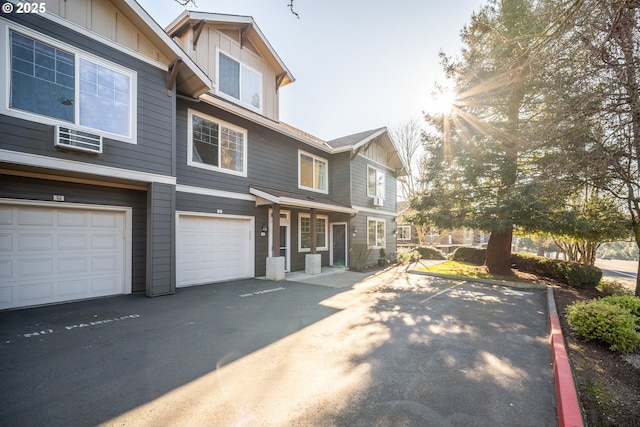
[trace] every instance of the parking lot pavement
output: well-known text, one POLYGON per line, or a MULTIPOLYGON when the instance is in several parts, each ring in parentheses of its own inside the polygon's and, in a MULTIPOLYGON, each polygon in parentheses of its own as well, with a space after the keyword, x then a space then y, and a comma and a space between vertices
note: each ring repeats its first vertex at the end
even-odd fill
POLYGON ((393 269, 344 289, 300 283, 251 280, 182 289, 176 295, 151 299, 135 296, 120 297, 18 311, 0 313, 0 417, 5 425, 181 425, 242 426, 331 425, 339 426, 400 425, 507 425, 556 426, 544 292, 491 287, 406 274, 393 269))

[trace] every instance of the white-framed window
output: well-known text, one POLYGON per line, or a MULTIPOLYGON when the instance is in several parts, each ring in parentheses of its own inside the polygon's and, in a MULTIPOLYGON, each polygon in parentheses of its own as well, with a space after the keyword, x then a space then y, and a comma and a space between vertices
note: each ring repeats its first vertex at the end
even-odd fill
MULTIPOLYGON (((307 213, 298 213, 298 248, 299 252, 309 252, 311 249, 311 215, 307 213)), ((316 215, 316 233, 317 251, 328 251, 328 217, 323 215, 316 215)))
POLYGON ((77 126, 83 130, 126 142, 136 143, 137 111, 136 101, 137 87, 137 74, 133 71, 89 54, 28 29, 15 29, 9 26, 7 44, 9 53, 6 73, 8 81, 5 106, 7 114, 52 125, 67 123, 77 126))
POLYGON ((259 112, 262 112, 262 95, 263 77, 260 72, 240 62, 219 50, 217 50, 217 56, 218 88, 222 95, 238 101, 243 105, 259 112))
POLYGON ((188 136, 187 163, 191 166, 243 176, 247 177, 247 131, 243 129, 202 113, 188 109, 188 136))
POLYGON ((328 161, 325 159, 300 150, 298 153, 298 167, 299 175, 298 188, 324 193, 328 193, 328 161))
POLYGON ((379 197, 383 199, 385 198, 385 172, 371 166, 367 166, 367 197, 379 197))
POLYGON ((397 228, 397 239, 406 241, 411 240, 411 226, 409 225, 399 225, 397 228))
POLYGON ((367 240, 369 248, 376 249, 382 248, 386 246, 386 224, 384 219, 377 218, 373 218, 367 217, 367 240))

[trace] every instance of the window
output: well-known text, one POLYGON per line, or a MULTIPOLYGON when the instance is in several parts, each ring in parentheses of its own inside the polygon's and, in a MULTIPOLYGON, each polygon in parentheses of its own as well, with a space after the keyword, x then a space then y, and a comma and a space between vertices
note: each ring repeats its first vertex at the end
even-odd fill
POLYGON ((12 30, 10 34, 11 63, 9 105, 9 109, 16 110, 78 125, 88 129, 104 132, 134 143, 135 117, 134 95, 136 82, 135 73, 112 64, 44 42, 12 30))
POLYGON ((404 240, 406 241, 411 240, 411 226, 407 225, 399 225, 397 229, 397 239, 400 240, 404 240))
POLYGON ((369 248, 377 249, 382 248, 386 246, 385 241, 385 219, 368 218, 368 225, 367 229, 368 239, 368 244, 369 248))
POLYGON ((379 197, 384 199, 385 193, 385 176, 384 172, 370 166, 367 166, 367 197, 379 197))
MULTIPOLYGON (((311 247, 311 214, 301 213, 299 215, 299 252, 309 252, 311 247)), ((327 226, 328 222, 328 216, 316 215, 316 228, 317 250, 322 251, 328 250, 327 226)))
POLYGON ((246 159, 247 135, 245 130, 189 109, 189 140, 187 157, 189 165, 223 172, 246 176, 246 159))
POLYGON ((326 193, 328 192, 328 165, 327 160, 299 150, 299 188, 326 193))
POLYGON ((218 74, 219 90, 224 94, 239 101, 255 110, 261 111, 262 107, 262 76, 259 72, 255 71, 218 50, 218 74))

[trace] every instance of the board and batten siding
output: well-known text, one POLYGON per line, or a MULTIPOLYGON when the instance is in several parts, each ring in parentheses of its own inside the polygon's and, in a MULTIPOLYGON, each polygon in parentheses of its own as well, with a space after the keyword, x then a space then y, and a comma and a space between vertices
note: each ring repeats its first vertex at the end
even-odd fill
POLYGON ((136 72, 137 78, 137 140, 135 144, 104 138, 103 154, 90 154, 73 151, 60 150, 54 147, 54 126, 10 116, 0 115, 0 125, 3 131, 0 137, 0 148, 51 157, 165 175, 172 175, 173 143, 173 134, 172 127, 175 101, 173 94, 168 94, 166 87, 167 72, 143 61, 62 26, 57 23, 35 15, 25 15, 11 14, 6 16, 18 23, 57 40, 108 61, 136 72))
POLYGON ((189 29, 174 39, 177 43, 208 76, 214 82, 214 86, 218 87, 216 68, 217 64, 217 49, 221 50, 228 55, 262 74, 262 99, 263 103, 262 114, 270 119, 278 121, 279 115, 279 100, 275 85, 275 73, 256 51, 248 41, 242 48, 239 41, 240 35, 240 30, 220 30, 211 25, 204 25, 195 49, 193 45, 193 30, 189 29))
POLYGON ((170 61, 160 52, 128 18, 108 0, 45 0, 47 13, 56 15, 92 32, 106 38, 111 41, 124 46, 155 61, 168 65, 170 61))
POLYGON ((50 202, 54 200, 54 195, 63 195, 65 203, 74 203, 88 205, 103 205, 132 207, 132 230, 127 231, 132 241, 132 275, 131 279, 133 293, 145 291, 146 275, 147 210, 146 205, 146 192, 112 187, 107 187, 71 182, 59 181, 52 177, 45 179, 8 175, 0 175, 0 198, 32 200, 50 202))

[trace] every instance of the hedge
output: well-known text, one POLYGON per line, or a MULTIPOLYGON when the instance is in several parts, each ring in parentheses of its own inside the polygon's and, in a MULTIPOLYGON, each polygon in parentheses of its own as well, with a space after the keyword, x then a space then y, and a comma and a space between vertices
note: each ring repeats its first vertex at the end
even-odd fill
POLYGON ((451 259, 455 261, 464 262, 477 265, 483 265, 485 261, 486 257, 486 249, 470 247, 458 247, 453 253, 451 259))
POLYGON ((511 258, 513 267, 521 271, 528 272, 555 280, 573 287, 584 288, 593 288, 598 285, 602 277, 602 271, 597 267, 577 263, 551 259, 522 253, 514 253, 511 258))
POLYGON ((423 259, 442 260, 446 260, 447 258, 445 254, 437 248, 431 247, 420 246, 415 249, 420 254, 420 258, 423 259))
MULTIPOLYGON (((559 260, 555 260, 543 257, 531 255, 523 253, 513 253, 511 259, 513 268, 555 280, 573 287, 591 288, 595 287, 599 284, 602 277, 602 271, 597 267, 559 260)), ((484 264, 486 257, 486 249, 469 247, 460 247, 455 250, 452 256, 452 260, 479 265, 484 264)))

